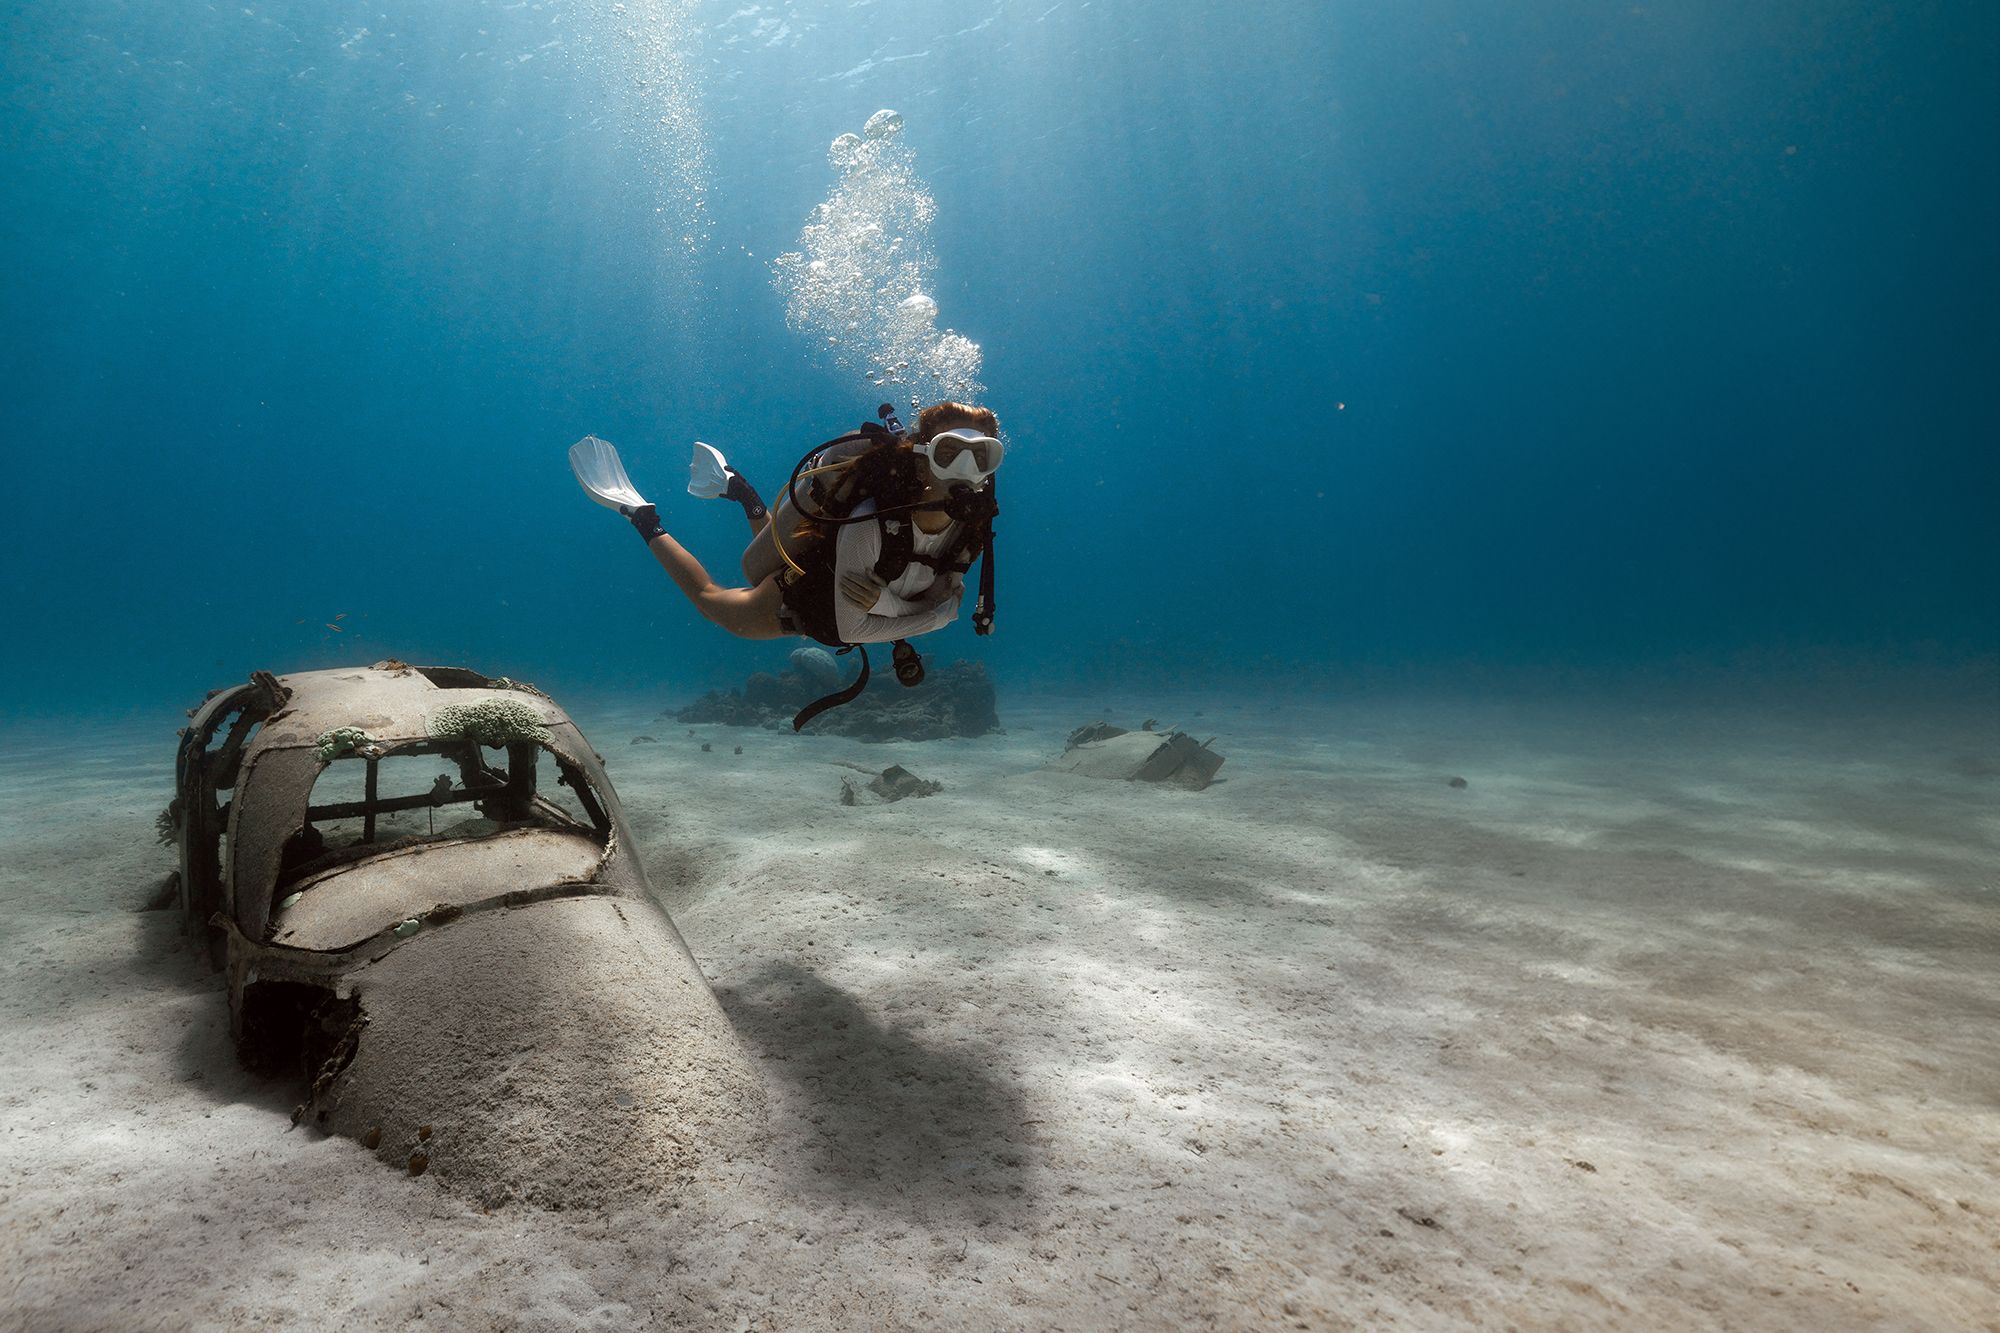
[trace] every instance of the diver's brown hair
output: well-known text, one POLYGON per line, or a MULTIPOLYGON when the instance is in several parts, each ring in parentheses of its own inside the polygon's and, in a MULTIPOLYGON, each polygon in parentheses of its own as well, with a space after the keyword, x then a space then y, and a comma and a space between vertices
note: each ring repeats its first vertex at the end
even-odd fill
POLYGON ((941 431, 968 426, 973 427, 990 436, 997 436, 999 431, 997 417, 990 409, 944 400, 924 408, 919 415, 915 435, 917 442, 927 442, 941 431))

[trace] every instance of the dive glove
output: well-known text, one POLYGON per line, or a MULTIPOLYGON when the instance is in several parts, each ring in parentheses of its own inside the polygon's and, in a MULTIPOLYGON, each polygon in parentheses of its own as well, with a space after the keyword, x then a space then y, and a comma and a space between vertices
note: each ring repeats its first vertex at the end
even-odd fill
POLYGON ((650 503, 635 505, 618 505, 619 512, 625 515, 647 545, 657 537, 664 535, 665 530, 660 521, 656 506, 650 503))

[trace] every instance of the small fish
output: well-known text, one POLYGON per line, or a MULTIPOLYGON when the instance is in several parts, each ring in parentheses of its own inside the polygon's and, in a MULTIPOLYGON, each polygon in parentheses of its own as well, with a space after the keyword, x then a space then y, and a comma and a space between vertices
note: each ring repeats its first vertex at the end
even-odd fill
POLYGON ((326 627, 335 632, 343 632, 341 626, 332 622, 327 622, 326 627))
POLYGON ((347 618, 348 613, 338 613, 335 618, 336 622, 347 618))

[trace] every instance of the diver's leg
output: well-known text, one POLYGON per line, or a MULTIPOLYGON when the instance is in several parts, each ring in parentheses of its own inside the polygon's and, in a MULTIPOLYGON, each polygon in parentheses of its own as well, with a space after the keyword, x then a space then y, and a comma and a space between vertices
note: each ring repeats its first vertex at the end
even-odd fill
POLYGON ((781 498, 778 508, 764 521, 753 521, 753 537, 743 554, 741 565, 745 580, 753 585, 778 572, 784 563, 774 542, 774 527, 787 534, 797 530, 798 514, 787 498, 781 498))
POLYGON ((782 591, 773 577, 751 587, 718 589, 697 604, 705 617, 733 634, 746 639, 763 640, 787 637, 789 632, 781 626, 782 591))
POLYGON ((772 543, 769 520, 757 529, 743 553, 740 564, 745 580, 754 583, 776 572, 779 561, 772 543))
POLYGON ((767 524, 769 517, 768 511, 756 491, 742 474, 731 468, 724 497, 735 501, 742 506, 754 540, 767 524))
POLYGON ((785 632, 778 623, 782 595, 774 578, 766 578, 752 587, 726 588, 717 584, 694 556, 664 531, 652 535, 647 548, 703 617, 737 636, 752 639, 782 638, 785 632))

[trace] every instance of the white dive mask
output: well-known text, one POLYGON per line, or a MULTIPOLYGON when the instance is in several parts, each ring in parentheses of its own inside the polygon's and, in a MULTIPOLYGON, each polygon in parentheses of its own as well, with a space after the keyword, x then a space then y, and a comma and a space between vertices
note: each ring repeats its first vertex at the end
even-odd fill
POLYGON ((997 470, 1004 456, 1004 445, 998 439, 971 428, 957 428, 940 432, 929 441, 915 446, 915 451, 926 458, 934 476, 945 482, 963 482, 976 486, 984 483, 997 470))

